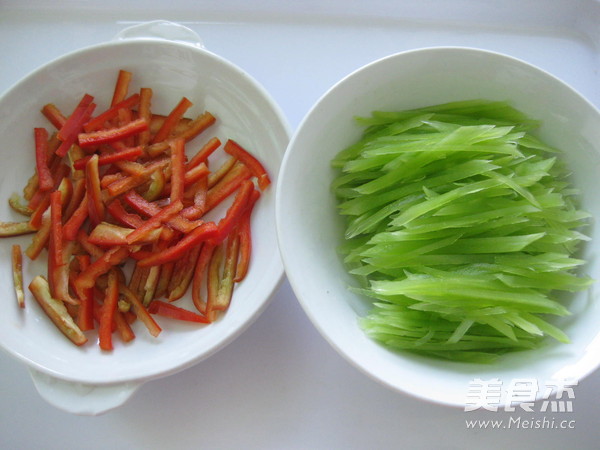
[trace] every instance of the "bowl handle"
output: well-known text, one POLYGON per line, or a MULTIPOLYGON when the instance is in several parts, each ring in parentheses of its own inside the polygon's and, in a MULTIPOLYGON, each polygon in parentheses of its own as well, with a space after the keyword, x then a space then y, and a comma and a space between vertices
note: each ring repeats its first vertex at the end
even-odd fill
POLYGON ((63 380, 30 368, 30 374, 36 388, 41 397, 54 406, 62 410, 73 414, 94 416, 107 412, 125 403, 137 390, 142 383, 125 383, 106 385, 91 385, 63 380))
POLYGON ((127 27, 116 34, 113 40, 150 39, 160 39, 184 43, 200 48, 204 48, 202 41, 198 34, 189 28, 180 24, 174 22, 163 20, 157 20, 155 21, 145 22, 127 27))

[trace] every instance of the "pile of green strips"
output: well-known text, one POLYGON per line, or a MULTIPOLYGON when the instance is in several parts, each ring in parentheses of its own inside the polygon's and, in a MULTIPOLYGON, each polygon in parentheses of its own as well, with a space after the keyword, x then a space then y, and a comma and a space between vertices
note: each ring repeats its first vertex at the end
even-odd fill
POLYGON ((387 346, 459 361, 488 362, 506 352, 539 347, 545 334, 565 343, 569 338, 547 319, 553 316, 564 316, 570 313, 555 297, 562 291, 571 292, 586 289, 592 280, 576 275, 575 271, 584 261, 573 257, 581 241, 588 239, 578 230, 590 215, 577 208, 577 192, 566 180, 568 171, 554 150, 530 133, 538 124, 504 102, 473 100, 398 112, 373 112, 371 117, 355 119, 366 128, 361 139, 338 154, 331 163, 338 173, 332 185, 339 202, 339 211, 346 221, 345 240, 340 249, 350 273, 360 280, 361 287, 351 289, 373 299, 373 309, 360 323, 368 335, 387 346))

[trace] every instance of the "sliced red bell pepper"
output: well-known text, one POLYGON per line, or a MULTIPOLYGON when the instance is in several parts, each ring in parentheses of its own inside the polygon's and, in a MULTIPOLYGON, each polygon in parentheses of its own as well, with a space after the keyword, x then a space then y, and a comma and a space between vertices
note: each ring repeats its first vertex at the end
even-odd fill
POLYGON ((243 181, 239 190, 235 197, 233 202, 227 211, 225 216, 218 222, 218 240, 224 240, 237 225, 240 221, 242 217, 249 205, 249 199, 251 198, 254 187, 253 181, 248 180, 243 181))
POLYGON ((218 230, 217 226, 212 222, 207 222, 194 229, 175 244, 168 248, 138 261, 137 265, 141 267, 146 267, 163 264, 178 259, 195 246, 205 241, 210 240, 216 237, 218 230))
POLYGON ((62 113, 55 105, 50 103, 45 105, 44 106, 41 111, 42 113, 50 122, 58 131, 63 127, 67 120, 67 119, 62 113))
POLYGON ((63 263, 63 254, 62 256, 63 246, 62 219, 62 197, 60 191, 55 191, 50 194, 50 222, 51 226, 48 253, 48 271, 47 276, 51 295, 55 298, 61 300, 66 300, 57 297, 57 290, 59 270, 63 263))
POLYGON ((46 247, 49 240, 50 233, 51 227, 51 223, 49 213, 42 218, 42 222, 40 227, 34 236, 33 235, 32 241, 25 251, 25 254, 32 260, 36 260, 42 250, 46 247))
MULTIPOLYGON (((105 222, 100 222, 91 232, 89 236, 89 243, 103 247, 111 247, 121 245, 128 245, 127 237, 135 230, 131 228, 127 228, 105 222)), ((159 241, 161 231, 160 229, 155 229, 145 235, 141 243, 147 243, 159 241)))
POLYGON ((126 98, 132 77, 132 73, 128 71, 121 69, 118 74, 111 102, 111 106, 113 106, 124 100, 126 98))
POLYGON ((209 211, 215 207, 228 197, 240 187, 243 182, 249 179, 252 175, 248 168, 245 166, 240 164, 235 166, 225 177, 209 190, 207 194, 205 212, 209 211))
MULTIPOLYGON (((132 161, 136 159, 143 154, 143 150, 141 146, 134 147, 127 147, 123 150, 108 154, 105 154, 98 157, 98 165, 101 166, 112 164, 118 161, 128 160, 132 161)), ((87 162, 91 157, 91 155, 80 159, 76 160, 73 165, 74 168, 80 170, 85 168, 87 162)))
MULTIPOLYGON (((149 217, 150 217, 160 212, 160 207, 157 205, 146 200, 134 191, 130 190, 123 196, 123 200, 131 207, 135 210, 149 217)), ((196 228, 203 222, 201 221, 190 221, 179 215, 177 215, 168 221, 169 226, 173 227, 175 230, 187 233, 196 228)))
MULTIPOLYGON (((222 180, 236 165, 240 166, 245 168, 243 169, 249 173, 248 177, 252 176, 249 171, 243 164, 239 163, 235 157, 230 156, 219 168, 211 173, 208 178, 208 188, 210 189, 222 180)), ((237 168, 240 169, 240 167, 237 168)))
POLYGON ((137 295, 133 291, 123 284, 119 283, 119 292, 124 295, 125 299, 130 303, 133 310, 138 319, 140 319, 152 336, 157 337, 161 333, 162 329, 148 312, 137 295))
POLYGON ((33 226, 32 228, 30 221, 25 221, 21 222, 0 222, 0 237, 11 237, 16 236, 33 233, 37 230, 33 226))
POLYGON ((188 171, 202 163, 206 163, 210 155, 221 146, 221 141, 217 137, 213 137, 194 155, 186 165, 185 170, 188 171))
POLYGON ((206 314, 206 300, 202 300, 202 283, 208 269, 215 247, 213 243, 209 242, 205 242, 202 246, 194 271, 192 283, 192 299, 195 306, 201 314, 206 314))
POLYGON ((122 126, 114 128, 103 130, 94 131, 89 133, 79 133, 77 137, 79 144, 82 148, 88 148, 110 143, 121 140, 145 130, 148 128, 148 124, 145 119, 136 119, 122 126))
POLYGON ((183 196, 185 184, 184 174, 185 176, 185 141, 179 137, 170 142, 171 154, 171 189, 170 196, 171 202, 179 201, 183 201, 183 196))
POLYGON ((206 198, 208 190, 208 179, 205 177, 197 181, 192 187, 194 190, 194 196, 193 200, 194 204, 185 208, 181 213, 183 217, 189 220, 195 220, 201 217, 204 213, 206 206, 206 198))
POLYGON ((142 301, 144 305, 148 305, 154 298, 155 292, 158 282, 160 274, 160 266, 153 266, 149 268, 147 277, 143 286, 143 299, 142 301))
POLYGON ((160 275, 157 284, 155 292, 155 299, 159 299, 167 296, 168 292, 169 283, 172 277, 174 270, 175 266, 175 262, 170 262, 161 265, 160 275))
POLYGON ((62 158, 66 155, 70 147, 76 142, 78 135, 82 129, 84 123, 88 121, 92 114, 96 106, 93 102, 93 97, 87 94, 85 94, 80 102, 59 131, 58 134, 61 144, 56 151, 56 155, 62 158))
POLYGON ((170 135, 175 126, 183 116, 186 111, 192 106, 192 102, 184 96, 177 105, 173 109, 169 114, 161 127, 153 138, 152 143, 162 142, 167 139, 170 135))
POLYGON ((260 191, 254 190, 248 202, 248 206, 237 227, 236 233, 238 234, 240 240, 239 247, 239 255, 234 282, 241 282, 246 277, 249 267, 252 249, 251 226, 251 216, 253 208, 260 195, 260 191))
POLYGON ((87 161, 85 170, 86 178, 86 188, 88 199, 88 211, 89 217, 93 224, 96 225, 104 220, 105 212, 104 204, 102 199, 98 161, 98 155, 94 155, 87 161))
POLYGON ((87 218, 89 213, 89 198, 86 194, 82 199, 78 207, 64 225, 63 230, 63 236, 66 241, 74 241, 77 237, 78 232, 81 227, 87 218))
POLYGON ((38 176, 38 186, 41 191, 48 191, 52 189, 54 185, 54 181, 48 165, 48 131, 44 128, 34 128, 34 129, 36 164, 36 168, 38 176))
POLYGON ((113 267, 123 262, 128 256, 130 251, 127 247, 119 246, 115 246, 105 252, 85 270, 79 275, 75 281, 75 285, 78 290, 93 287, 98 277, 108 272, 113 267))
POLYGON ((113 349, 112 338, 112 330, 115 314, 117 307, 119 294, 117 273, 113 270, 110 270, 108 277, 108 284, 105 295, 99 327, 98 333, 99 337, 99 345, 102 350, 109 351, 113 349))
POLYGON ((168 301, 171 302, 178 300, 186 293, 191 282, 198 257, 201 249, 201 244, 193 248, 182 258, 175 262, 174 276, 172 276, 168 287, 168 301))
MULTIPOLYGON (((213 124, 215 123, 216 119, 210 112, 204 112, 195 119, 191 120, 183 118, 178 122, 175 128, 173 137, 183 138, 187 142, 196 137, 213 124)), ((147 147, 147 152, 151 157, 155 157, 163 153, 169 149, 168 139, 161 142, 157 142, 147 147)), ((153 116, 153 122, 155 122, 157 116, 153 116)))
POLYGON ((88 133, 103 128, 106 123, 117 117, 120 109, 129 109, 137 105, 140 100, 140 95, 137 93, 136 93, 112 106, 104 112, 89 120, 83 127, 84 131, 88 133))
POLYGON ((169 220, 181 210, 183 206, 181 201, 177 200, 161 210, 149 219, 141 226, 136 229, 130 234, 127 237, 127 242, 131 244, 135 243, 145 238, 145 236, 153 230, 169 220))
POLYGON ((265 190, 270 184, 270 179, 267 172, 262 164, 252 155, 236 142, 230 139, 224 144, 224 151, 235 157, 247 166, 255 177, 257 178, 258 184, 261 190, 265 190))
MULTIPOLYGON (((77 318, 77 324, 82 331, 87 331, 94 328, 93 305, 94 301, 93 292, 93 288, 87 288, 81 290, 79 299, 80 301, 77 318)), ((76 255, 76 260, 78 261, 80 270, 83 271, 89 267, 90 263, 90 258, 88 254, 76 255)))
POLYGON ((151 314, 155 314, 179 320, 200 323, 209 323, 209 320, 205 317, 188 310, 175 306, 175 305, 158 300, 154 300, 149 305, 148 309, 151 314))
POLYGON ((82 229, 80 229, 77 234, 77 241, 86 252, 92 256, 96 260, 101 258, 104 254, 104 250, 97 246, 89 242, 89 237, 86 232, 82 229))
POLYGON ((53 298, 50 293, 48 282, 42 276, 38 275, 30 283, 29 288, 33 295, 44 311, 61 332, 74 343, 79 346, 87 343, 87 338, 75 323, 62 302, 53 298))
POLYGON ((21 248, 19 244, 14 244, 12 247, 11 258, 12 264, 13 280, 15 292, 17 303, 20 308, 25 308, 25 301, 23 283, 22 253, 21 248))
POLYGON ((236 233, 228 238, 225 253, 225 258, 222 275, 219 281, 217 294, 213 302, 207 303, 207 316, 212 320, 216 319, 215 312, 220 311, 225 311, 230 305, 234 287, 234 281, 238 257, 239 247, 239 236, 236 233))
POLYGON ((214 308, 214 305, 218 303, 219 283, 220 285, 221 276, 220 272, 222 263, 224 256, 224 244, 219 244, 215 249, 210 260, 207 271, 207 278, 206 282, 207 286, 206 316, 212 322, 216 320, 217 312, 214 308))
MULTIPOLYGON (((151 103, 153 92, 151 88, 141 88, 140 91, 139 112, 139 117, 145 119, 149 123, 151 123, 152 116, 151 111, 151 103)), ((138 145, 145 146, 150 142, 150 130, 148 129, 138 134, 138 145)))
POLYGON ((130 213, 126 211, 121 202, 120 199, 116 199, 107 205, 107 210, 111 215, 112 217, 123 225, 133 228, 141 227, 144 223, 144 220, 138 215, 134 213, 130 213))
POLYGON ((114 314, 114 318, 113 319, 117 333, 118 333, 122 341, 126 343, 131 341, 135 339, 135 335, 125 314, 117 309, 114 314))
POLYGON ((8 202, 10 207, 16 212, 25 216, 30 217, 33 212, 27 205, 25 205, 23 200, 19 194, 15 192, 9 198, 8 202))
POLYGON ((63 221, 65 222, 69 220, 80 205, 84 198, 86 198, 86 186, 85 177, 74 179, 72 186, 72 194, 70 199, 68 203, 63 204, 63 221))

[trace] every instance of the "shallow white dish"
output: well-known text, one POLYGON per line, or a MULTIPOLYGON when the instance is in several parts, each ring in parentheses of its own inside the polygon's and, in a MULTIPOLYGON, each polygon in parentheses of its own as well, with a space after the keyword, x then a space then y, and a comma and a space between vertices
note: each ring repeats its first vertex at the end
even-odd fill
MULTIPOLYGON (((538 399, 545 395, 544 384, 553 379, 569 380, 576 383, 596 369, 600 361, 600 309, 597 286, 575 296, 568 306, 574 314, 560 323, 573 341, 568 345, 551 343, 542 349, 508 355, 492 366, 448 362, 389 351, 368 338, 359 327, 356 319, 369 309, 368 302, 346 289, 353 281, 344 269, 336 252, 342 236, 342 226, 330 187, 335 172, 330 168, 330 161, 335 154, 357 140, 363 130, 353 122, 353 116, 367 116, 374 110, 402 110, 453 101, 480 98, 509 101, 512 105, 543 123, 538 133, 543 140, 563 150, 565 159, 574 172, 573 183, 583 191, 583 208, 591 212, 594 218, 600 217, 600 203, 597 198, 597 177, 600 172, 600 112, 567 85, 549 74, 522 61, 493 52, 467 48, 443 48, 437 47, 399 53, 368 64, 340 81, 321 97, 304 118, 289 145, 282 165, 277 194, 277 226, 280 248, 288 278, 303 308, 315 326, 333 347, 351 363, 368 375, 394 390, 445 405, 465 406, 470 381, 499 379, 504 385, 500 405, 510 400, 506 390, 515 379, 535 379, 540 387, 535 394, 538 399)), ((597 280, 600 276, 597 255, 599 248, 598 230, 593 225, 589 231, 593 240, 587 244, 583 257, 588 260, 585 271, 597 280)))
MULTIPOLYGON (((55 103, 65 112, 72 110, 85 91, 94 95, 98 103, 98 111, 102 111, 111 97, 118 70, 123 69, 133 72, 132 91, 146 85, 154 90, 153 111, 167 114, 184 95, 195 104, 189 112, 192 116, 208 109, 219 121, 187 146, 197 148, 210 137, 217 136, 224 142, 228 138, 235 139, 252 150, 264 164, 274 184, 261 196, 253 216, 253 257, 248 277, 236 287, 231 308, 214 324, 199 327, 162 320, 163 333, 157 338, 151 337, 139 322, 135 324, 136 339, 128 345, 117 343, 112 353, 102 352, 93 341, 80 348, 73 346, 51 323, 28 292, 24 311, 12 305, 14 297, 10 257, 10 244, 19 242, 25 250, 31 237, 2 240, 0 247, 0 293, 6 301, 4 312, 0 317, 0 347, 28 364, 37 387, 44 398, 67 411, 85 414, 98 414, 123 403, 143 382, 182 370, 213 354, 241 334, 262 312, 283 276, 283 269, 275 239, 275 189, 280 163, 289 138, 289 128, 285 117, 267 92, 250 76, 232 63, 204 49, 197 34, 185 27, 161 20, 123 30, 115 40, 66 55, 40 68, 9 89, 0 99, 0 134, 4 143, 0 171, 0 190, 7 200, 12 192, 20 192, 35 166, 32 133, 35 126, 51 127, 39 112, 44 103, 55 103)), ((24 265, 26 285, 37 274, 45 272, 44 252, 40 262, 24 265)), ((0 217, 6 221, 23 219, 10 210, 6 202, 0 202, 0 217)), ((191 299, 183 298, 181 306, 191 306, 191 299)))

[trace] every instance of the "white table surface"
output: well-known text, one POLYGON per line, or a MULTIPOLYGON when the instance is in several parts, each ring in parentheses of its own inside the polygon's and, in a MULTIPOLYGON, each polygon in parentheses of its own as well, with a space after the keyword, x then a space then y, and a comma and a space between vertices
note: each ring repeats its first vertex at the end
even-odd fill
MULTIPOLYGON (((144 384, 124 406, 96 418, 67 414, 46 403, 36 392, 25 365, 0 352, 0 449, 200 448, 279 449, 498 448, 597 448, 600 441, 599 413, 600 372, 592 375, 576 386, 573 413, 554 413, 556 420, 569 419, 574 429, 467 429, 466 419, 496 419, 508 421, 517 413, 466 412, 426 403, 388 390, 350 366, 319 335, 305 315, 285 280, 265 312, 241 337, 214 356, 183 372, 144 384)), ((67 1, 57 2, 0 0, 0 39, 2 46, 0 93, 41 64, 72 50, 109 40, 124 27, 142 21, 161 19, 177 21, 197 31, 207 48, 243 67, 270 91, 294 129, 311 106, 334 82, 366 63, 398 51, 436 45, 454 45, 478 47, 506 53, 542 67, 570 84, 600 107, 599 48, 600 3, 593 0, 509 0, 494 2, 467 0, 382 1, 319 1, 293 2, 224 0, 219 2, 199 1, 67 1)), ((521 413, 522 420, 553 417, 539 413, 521 413)))

